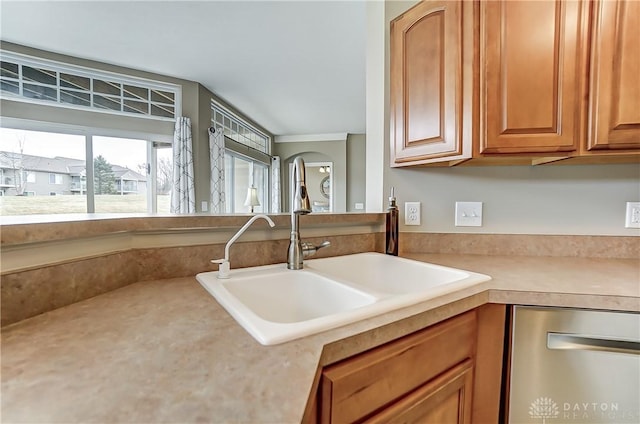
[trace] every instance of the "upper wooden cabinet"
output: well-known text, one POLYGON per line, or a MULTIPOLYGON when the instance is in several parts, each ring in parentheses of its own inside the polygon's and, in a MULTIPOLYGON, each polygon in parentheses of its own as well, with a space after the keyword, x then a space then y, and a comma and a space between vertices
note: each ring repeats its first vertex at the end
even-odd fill
POLYGON ((391 108, 392 166, 423 163, 427 161, 471 158, 471 118, 473 78, 473 3, 464 1, 429 1, 420 3, 391 22, 391 108))
POLYGON ((524 0, 432 1, 426 0, 413 7, 391 23, 391 166, 473 163, 540 164, 562 160, 566 163, 598 163, 640 161, 640 2, 633 0, 524 0))
POLYGON ((640 1, 621 1, 607 0, 594 2, 591 52, 589 121, 588 150, 640 149, 640 1))
POLYGON ((578 150, 582 133, 581 120, 584 105, 585 67, 588 46, 586 38, 589 3, 584 1, 481 1, 480 6, 480 52, 481 120, 480 153, 526 153, 569 152, 578 150))

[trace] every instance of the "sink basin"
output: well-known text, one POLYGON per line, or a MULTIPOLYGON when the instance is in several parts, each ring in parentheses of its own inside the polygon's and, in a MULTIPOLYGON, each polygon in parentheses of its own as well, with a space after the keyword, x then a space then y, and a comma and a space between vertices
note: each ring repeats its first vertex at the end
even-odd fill
POLYGON ((394 295, 411 293, 415 294, 431 290, 437 287, 461 281, 473 283, 489 279, 488 276, 451 268, 373 252, 318 259, 305 260, 306 269, 321 273, 329 277, 348 281, 354 285, 369 290, 394 295))
POLYGON ((282 264, 231 270, 230 279, 217 279, 217 271, 198 274, 196 278, 207 291, 255 338, 264 345, 271 345, 313 334, 403 307, 412 305, 466 286, 490 280, 490 276, 377 253, 362 253, 337 257, 306 260, 304 269, 292 271, 282 264))
POLYGON ((217 279, 217 272, 200 273, 196 277, 202 286, 251 334, 262 344, 270 345, 300 337, 331 328, 364 317, 364 306, 372 304, 378 300, 375 296, 315 273, 304 270, 291 271, 287 269, 285 264, 232 270, 230 279, 217 279))
POLYGON ((220 286, 241 302, 258 316, 267 321, 282 323, 292 323, 309 320, 324 316, 338 313, 373 303, 376 299, 372 296, 326 278, 303 270, 299 272, 293 272, 280 268, 265 270, 260 274, 234 275, 234 279, 222 280, 220 286))

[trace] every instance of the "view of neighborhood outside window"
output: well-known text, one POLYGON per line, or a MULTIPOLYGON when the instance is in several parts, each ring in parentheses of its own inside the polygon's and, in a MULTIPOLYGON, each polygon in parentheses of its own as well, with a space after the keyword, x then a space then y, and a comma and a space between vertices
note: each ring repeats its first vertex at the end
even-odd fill
POLYGON ((93 136, 93 145, 94 184, 95 208, 95 213, 132 213, 136 212, 143 213, 148 211, 147 202, 147 141, 143 140, 93 136))
POLYGON ((94 190, 94 211, 101 213, 117 213, 148 212, 152 193, 157 193, 158 212, 168 212, 171 171, 171 148, 159 149, 155 172, 157 176, 156 184, 150 184, 147 165, 147 146, 151 143, 145 140, 95 136, 91 136, 93 153, 94 178, 92 182, 87 182, 86 155, 86 136, 0 128, 0 215, 14 215, 84 213, 93 210, 89 206, 92 198, 87 196, 87 190, 94 190))
POLYGON ((76 213, 87 213, 86 195, 82 196, 75 182, 84 177, 85 137, 78 135, 47 133, 0 128, 0 194, 0 215, 18 215, 76 213))
POLYGON ((173 166, 173 156, 172 149, 170 144, 162 144, 155 147, 156 155, 156 187, 157 213, 162 214, 170 214, 170 197, 172 184, 173 166))

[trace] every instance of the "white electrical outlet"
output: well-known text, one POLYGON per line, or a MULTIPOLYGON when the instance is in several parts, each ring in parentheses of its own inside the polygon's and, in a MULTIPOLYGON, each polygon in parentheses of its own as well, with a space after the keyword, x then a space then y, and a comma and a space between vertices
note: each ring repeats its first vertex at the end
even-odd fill
POLYGON ((625 228, 640 228, 640 202, 626 202, 626 211, 625 228))
POLYGON ((201 208, 202 212, 207 212, 208 210, 208 201, 201 201, 201 208))
POLYGON ((357 202, 359 203, 355 203, 355 210, 363 210, 364 208, 364 203, 357 202))
POLYGON ((421 206, 420 202, 405 202, 405 225, 420 225, 421 206))
POLYGON ((455 226, 482 226, 482 214, 483 202, 455 202, 455 226))

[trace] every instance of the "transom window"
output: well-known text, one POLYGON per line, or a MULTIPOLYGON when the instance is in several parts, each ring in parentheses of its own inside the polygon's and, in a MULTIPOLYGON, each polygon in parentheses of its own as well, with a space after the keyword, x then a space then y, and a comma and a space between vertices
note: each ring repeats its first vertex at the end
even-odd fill
POLYGON ((180 89, 177 85, 142 79, 40 59, 4 51, 0 51, 1 56, 0 67, 0 96, 18 100, 39 103, 55 103, 60 106, 91 109, 106 112, 142 116, 160 119, 175 119, 180 103, 180 89))
POLYGON ((225 136, 237 142, 266 154, 270 154, 270 137, 263 133, 253 126, 227 110, 213 100, 211 105, 212 111, 212 123, 215 128, 222 127, 225 136))

